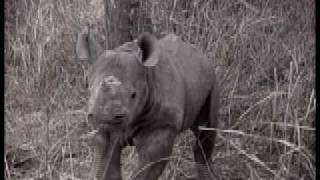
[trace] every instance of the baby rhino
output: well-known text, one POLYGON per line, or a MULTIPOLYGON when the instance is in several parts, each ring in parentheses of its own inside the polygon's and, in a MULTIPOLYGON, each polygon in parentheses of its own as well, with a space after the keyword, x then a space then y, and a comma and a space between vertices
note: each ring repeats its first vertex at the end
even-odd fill
POLYGON ((92 170, 92 179, 105 180, 122 180, 121 173, 120 160, 121 150, 127 145, 135 145, 138 155, 137 169, 131 179, 136 180, 157 180, 161 174, 171 154, 175 139, 181 132, 190 128, 197 139, 193 149, 195 159, 198 172, 198 178, 202 180, 210 180, 214 178, 210 165, 216 135, 215 131, 199 131, 198 125, 214 128, 218 125, 219 92, 212 62, 201 51, 172 34, 159 39, 148 33, 141 34, 136 41, 126 43, 113 50, 103 50, 86 28, 79 34, 76 50, 80 60, 88 60, 91 64, 89 78, 90 97, 88 104, 88 121, 96 130, 93 140, 94 148, 94 164, 92 170))

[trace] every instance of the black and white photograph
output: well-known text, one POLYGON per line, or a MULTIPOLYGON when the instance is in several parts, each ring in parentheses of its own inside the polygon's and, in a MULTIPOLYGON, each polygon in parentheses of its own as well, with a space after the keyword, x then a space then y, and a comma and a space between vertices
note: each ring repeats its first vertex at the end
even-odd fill
POLYGON ((316 2, 312 0, 5 0, 4 5, 4 174, 6 180, 316 180, 316 49, 316 2))

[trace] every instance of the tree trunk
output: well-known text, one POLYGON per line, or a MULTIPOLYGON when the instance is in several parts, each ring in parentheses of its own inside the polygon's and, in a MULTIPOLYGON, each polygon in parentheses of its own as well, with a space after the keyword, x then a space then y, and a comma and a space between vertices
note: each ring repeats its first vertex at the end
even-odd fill
POLYGON ((132 36, 130 32, 131 26, 130 20, 131 0, 104 0, 105 11, 106 29, 106 38, 107 42, 106 43, 107 49, 112 49, 126 42, 131 41, 133 40, 132 36))

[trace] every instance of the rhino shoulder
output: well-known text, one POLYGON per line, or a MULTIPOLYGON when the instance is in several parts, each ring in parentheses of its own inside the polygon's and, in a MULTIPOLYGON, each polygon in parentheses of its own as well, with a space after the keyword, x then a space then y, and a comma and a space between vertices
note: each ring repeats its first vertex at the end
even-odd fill
POLYGON ((160 47, 163 49, 165 49, 166 52, 170 54, 175 55, 178 53, 178 49, 180 45, 182 42, 181 38, 178 36, 174 34, 169 34, 165 36, 161 39, 160 47))
POLYGON ((163 40, 176 41, 180 41, 181 40, 179 36, 176 35, 171 33, 171 34, 166 35, 163 39, 163 40))

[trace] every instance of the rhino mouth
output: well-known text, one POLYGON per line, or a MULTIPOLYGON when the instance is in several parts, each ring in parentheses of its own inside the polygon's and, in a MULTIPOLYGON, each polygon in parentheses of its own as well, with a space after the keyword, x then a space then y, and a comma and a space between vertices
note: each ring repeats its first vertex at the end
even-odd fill
POLYGON ((108 128, 113 128, 120 127, 124 125, 128 118, 127 117, 119 118, 102 117, 98 118, 91 122, 93 123, 95 127, 107 128, 110 129, 108 128))
POLYGON ((105 124, 110 125, 119 125, 123 123, 120 121, 108 121, 106 122, 105 123, 105 124))
POLYGON ((110 120, 106 120, 108 121, 104 121, 101 125, 106 128, 109 128, 118 127, 122 125, 122 122, 120 121, 110 120))

